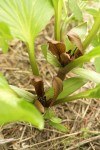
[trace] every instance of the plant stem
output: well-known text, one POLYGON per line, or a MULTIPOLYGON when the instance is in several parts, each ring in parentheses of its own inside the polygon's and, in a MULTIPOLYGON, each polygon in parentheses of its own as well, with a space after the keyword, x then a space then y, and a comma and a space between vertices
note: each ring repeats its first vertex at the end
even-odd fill
POLYGON ((58 3, 57 9, 56 7, 55 10, 55 40, 60 41, 61 38, 60 35, 61 21, 62 10, 63 2, 64 1, 60 0, 58 3))
POLYGON ((60 41, 60 19, 59 15, 55 14, 55 40, 60 41))
POLYGON ((34 51, 34 47, 33 43, 30 43, 28 47, 28 52, 31 66, 33 74, 37 76, 39 75, 39 73, 37 65, 34 51))
POLYGON ((97 16, 97 17, 91 29, 84 42, 83 41, 84 52, 85 50, 89 45, 93 39, 100 28, 100 9, 97 16))

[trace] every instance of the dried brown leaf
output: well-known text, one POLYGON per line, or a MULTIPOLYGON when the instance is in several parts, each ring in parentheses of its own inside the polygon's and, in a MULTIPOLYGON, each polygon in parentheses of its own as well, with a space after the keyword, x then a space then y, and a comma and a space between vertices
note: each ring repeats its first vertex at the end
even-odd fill
POLYGON ((43 106, 40 102, 39 100, 36 100, 34 104, 38 110, 42 113, 44 113, 44 111, 45 111, 43 106))
POLYGON ((69 39, 72 43, 76 45, 76 46, 80 51, 83 55, 83 47, 80 37, 75 33, 70 31, 70 32, 67 33, 67 35, 69 39))
POLYGON ((44 91, 44 87, 42 78, 40 77, 35 77, 33 80, 32 78, 32 82, 35 88, 36 93, 38 97, 43 97, 45 93, 44 91))
POLYGON ((66 48, 64 43, 56 41, 52 41, 54 40, 48 42, 49 44, 49 49, 52 53, 53 54, 59 58, 61 54, 65 52, 66 48))
POLYGON ((60 93, 62 92, 63 88, 63 84, 62 80, 58 77, 55 77, 53 81, 54 93, 54 95, 50 105, 51 107, 55 101, 60 93))
POLYGON ((69 54, 65 53, 62 53, 60 56, 62 66, 63 65, 67 65, 71 60, 69 54))

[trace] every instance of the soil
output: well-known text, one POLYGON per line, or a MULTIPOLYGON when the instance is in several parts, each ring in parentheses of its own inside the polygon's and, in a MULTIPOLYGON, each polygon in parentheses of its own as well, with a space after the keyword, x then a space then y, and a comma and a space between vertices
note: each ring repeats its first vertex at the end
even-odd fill
MULTIPOLYGON (((11 123, 4 125, 0 127, 0 150, 56 150, 100 150, 100 101, 93 99, 81 99, 76 101, 67 103, 54 107, 53 109, 56 113, 58 117, 62 118, 62 122, 68 129, 68 133, 63 133, 54 129, 46 122, 44 129, 40 131, 34 128, 31 124, 23 122, 19 122, 11 123)), ((3 54, 0 50, 0 72, 2 72, 8 81, 10 85, 15 85, 28 91, 34 92, 34 88, 31 83, 32 73, 26 47, 23 43, 15 39, 11 42, 8 54, 3 54)), ((45 89, 49 88, 52 83, 53 76, 55 76, 57 70, 51 65, 47 63, 43 56, 41 52, 41 44, 47 41, 46 39, 49 37, 53 38, 53 23, 51 22, 46 28, 39 36, 36 40, 35 45, 36 55, 39 68, 41 74, 42 74, 45 84, 45 89)), ((84 87, 80 89, 80 91, 91 88, 95 85, 92 82, 88 82, 84 87)), ((85 67, 89 69, 93 69, 94 67, 90 62, 85 67)), ((70 77, 74 74, 70 73, 69 72, 68 77, 70 77)))

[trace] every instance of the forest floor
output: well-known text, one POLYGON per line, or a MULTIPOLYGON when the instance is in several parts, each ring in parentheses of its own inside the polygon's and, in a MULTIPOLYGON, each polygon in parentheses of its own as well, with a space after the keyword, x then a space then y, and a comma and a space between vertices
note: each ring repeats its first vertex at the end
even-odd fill
MULTIPOLYGON (((54 129, 50 125, 46 123, 44 128, 42 131, 38 131, 40 130, 34 128, 31 124, 23 122, 19 122, 11 123, 4 125, 0 127, 0 150, 56 150, 100 150, 100 101, 99 101, 95 99, 80 99, 78 100, 73 102, 69 102, 55 107, 53 109, 57 115, 58 117, 62 118, 62 123, 68 128, 68 132, 67 133, 63 133, 54 129)), ((32 84, 31 83, 32 73, 27 52, 25 45, 21 42, 17 40, 13 40, 10 44, 10 46, 8 54, 3 54, 0 50, 0 72, 2 72, 8 81, 10 85, 15 85, 23 89, 34 92, 34 88, 32 84)), ((52 23, 50 23, 46 28, 39 36, 36 40, 35 45, 36 54, 37 60, 39 67, 40 73, 42 74, 45 84, 45 89, 49 88, 51 86, 53 77, 54 76, 56 75, 56 69, 52 65, 48 64, 41 53, 41 49, 40 45, 45 42, 48 37, 53 37, 53 30, 52 23)), ((80 89, 80 91, 91 88, 95 85, 91 82, 88 82, 85 86, 80 89)), ((89 69, 94 69, 94 66, 92 64, 88 63, 85 67, 89 69)), ((68 77, 70 77, 74 74, 70 73, 69 72, 68 77)))

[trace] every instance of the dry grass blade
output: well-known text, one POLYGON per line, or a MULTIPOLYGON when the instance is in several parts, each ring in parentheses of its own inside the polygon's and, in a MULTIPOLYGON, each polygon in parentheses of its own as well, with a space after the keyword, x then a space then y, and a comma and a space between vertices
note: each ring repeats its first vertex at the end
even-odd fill
POLYGON ((96 136, 95 136, 88 139, 82 141, 67 149, 68 150, 74 150, 80 146, 81 146, 90 142, 95 141, 100 139, 100 135, 96 136))

